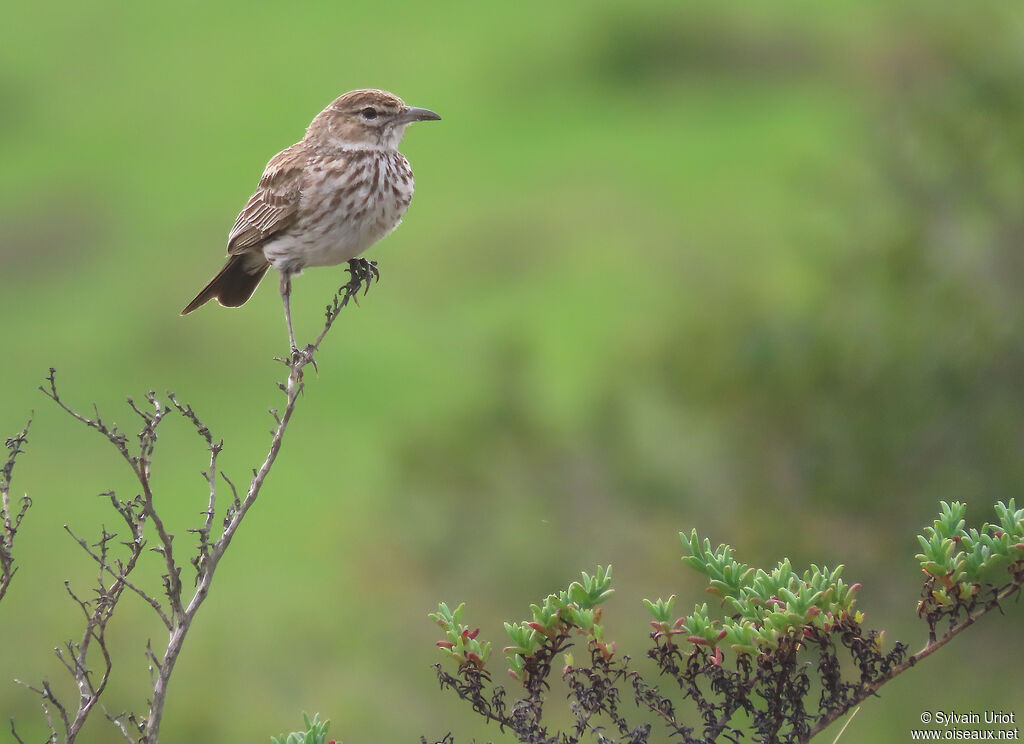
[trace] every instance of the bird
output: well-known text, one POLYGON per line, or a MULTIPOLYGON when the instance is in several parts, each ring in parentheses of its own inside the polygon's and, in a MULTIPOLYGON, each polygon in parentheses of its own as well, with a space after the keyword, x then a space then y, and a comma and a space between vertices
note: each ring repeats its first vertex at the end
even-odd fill
POLYGON ((348 261, 351 278, 345 300, 379 275, 375 263, 358 257, 399 225, 413 197, 414 181, 411 166, 398 149, 409 123, 441 119, 433 110, 406 105, 400 97, 380 89, 357 89, 339 96, 314 118, 300 141, 270 158, 255 192, 239 214, 228 236, 226 264, 181 312, 183 317, 214 298, 224 307, 241 307, 251 296, 271 265, 280 272, 279 286, 292 353, 297 353, 290 308, 291 279, 307 267, 332 266, 348 261))

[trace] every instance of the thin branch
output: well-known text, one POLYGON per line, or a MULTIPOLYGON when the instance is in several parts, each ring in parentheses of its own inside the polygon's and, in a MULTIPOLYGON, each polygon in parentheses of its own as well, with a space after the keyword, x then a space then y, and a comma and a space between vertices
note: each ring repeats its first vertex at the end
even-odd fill
POLYGON ((66 731, 70 729, 70 722, 67 715, 67 711, 53 692, 48 681, 44 680, 41 687, 36 687, 15 678, 14 682, 26 688, 40 696, 41 702, 48 728, 51 733, 50 741, 58 742, 58 732, 53 723, 50 707, 56 708, 66 731))
MULTIPOLYGON (((125 589, 129 584, 127 577, 134 568, 145 544, 142 538, 142 514, 136 511, 137 502, 119 502, 113 492, 108 492, 111 502, 133 532, 134 540, 121 543, 129 549, 128 561, 119 561, 116 570, 109 560, 110 545, 117 535, 102 528, 100 539, 93 546, 78 536, 65 524, 65 530, 98 566, 94 599, 84 599, 72 589, 70 581, 65 581, 65 588, 70 598, 78 605, 85 619, 85 627, 79 641, 67 641, 63 648, 54 649, 55 654, 75 683, 79 693, 77 707, 73 714, 58 700, 48 682, 44 680, 42 687, 26 686, 41 696, 44 710, 51 725, 51 740, 57 743, 59 739, 49 714, 50 705, 57 710, 64 728, 63 737, 67 744, 73 744, 91 712, 106 689, 112 669, 112 663, 105 636, 107 626, 125 589), (96 671, 89 668, 90 651, 96 647, 102 659, 102 666, 96 671), (114 579, 108 586, 106 579, 108 575, 114 579)), ((112 434, 107 438, 119 449, 120 436, 102 424, 97 424, 112 434)), ((164 619, 163 612, 156 607, 159 616, 164 619)), ((49 379, 53 385, 53 372, 49 379)))
MULTIPOLYGON (((175 614, 175 621, 162 662, 155 665, 156 675, 149 714, 144 724, 143 740, 149 744, 155 744, 160 729, 169 680, 194 617, 209 593, 215 572, 234 535, 261 492, 263 485, 281 449, 284 437, 297 403, 304 389, 303 374, 305 367, 312 364, 316 368, 314 356, 343 307, 353 295, 351 283, 340 288, 328 308, 324 327, 314 342, 287 360, 281 359, 288 367, 289 372, 286 381, 277 385, 286 395, 284 413, 272 412, 275 423, 268 453, 262 465, 255 471, 246 495, 241 499, 233 482, 222 473, 232 492, 232 502, 226 510, 222 533, 216 541, 210 542, 210 531, 216 502, 216 458, 222 448, 222 441, 214 444, 212 435, 189 407, 178 407, 179 411, 195 425, 199 434, 206 439, 211 451, 210 465, 205 475, 210 491, 210 498, 204 525, 200 532, 200 552, 193 564, 197 570, 196 590, 190 602, 175 614)), ((172 403, 178 406, 172 394, 172 403)))
POLYGON ((145 398, 154 409, 154 413, 150 414, 139 410, 129 397, 128 402, 143 420, 144 425, 138 436, 140 443, 140 455, 134 459, 136 465, 133 469, 143 490, 143 511, 153 524, 156 530, 160 545, 152 549, 162 555, 166 569, 163 580, 172 616, 181 616, 182 610, 180 570, 175 561, 173 549, 173 537, 166 528, 154 505, 154 497, 150 482, 151 476, 152 456, 157 439, 157 427, 169 410, 157 400, 154 392, 150 391, 145 398))
MULTIPOLYGON (((92 550, 86 541, 75 534, 68 525, 64 525, 64 529, 99 566, 117 582, 136 593, 139 597, 152 607, 168 630, 172 629, 172 624, 159 602, 145 591, 128 580, 124 568, 117 570, 107 562, 106 558, 92 550)), ((137 544, 140 553, 143 543, 121 543, 131 549, 137 544)), ((125 564, 129 573, 134 567, 134 563, 125 564)), ((76 601, 82 603, 68 587, 68 591, 76 601)))
POLYGON ((988 613, 999 608, 1000 603, 1021 591, 1023 585, 1017 580, 998 591, 993 598, 976 611, 972 612, 961 622, 952 627, 940 638, 926 644, 922 649, 891 669, 889 674, 871 682, 860 685, 845 705, 834 708, 813 725, 807 735, 798 741, 804 744, 848 711, 868 698, 876 694, 879 688, 937 651, 988 613))
POLYGON ((214 442, 212 434, 208 426, 202 422, 189 404, 181 404, 173 393, 169 392, 168 397, 174 407, 187 419, 194 425, 199 436, 206 441, 210 454, 209 466, 202 476, 207 480, 209 491, 208 508, 202 513, 205 519, 202 527, 187 530, 199 535, 199 543, 196 556, 191 561, 197 572, 196 579, 197 585, 199 580, 211 546, 210 536, 216 512, 217 496, 216 488, 217 484, 217 459, 224 446, 223 440, 214 442))
POLYGON ((63 410, 78 421, 102 434, 122 455, 135 470, 135 463, 127 448, 127 439, 122 433, 118 432, 116 426, 109 430, 103 422, 94 404, 94 411, 97 419, 88 419, 67 406, 60 397, 57 391, 55 380, 55 368, 50 368, 47 378, 49 385, 48 389, 40 385, 39 390, 54 401, 63 410))
POLYGON ((121 733, 127 744, 135 744, 135 738, 129 733, 126 722, 129 717, 127 713, 122 713, 115 716, 105 712, 106 717, 121 733))
MULTIPOLYGON (((112 491, 105 493, 129 530, 132 539, 120 542, 129 552, 126 560, 110 558, 110 547, 117 536, 103 528, 99 542, 92 546, 66 526, 66 530, 99 567, 95 598, 81 599, 66 581, 67 591, 83 612, 87 623, 81 639, 54 650, 79 689, 79 704, 72 718, 45 681, 41 687, 26 686, 40 696, 48 722, 51 708, 60 715, 67 744, 71 744, 106 687, 112 667, 105 636, 107 625, 126 587, 151 606, 169 633, 168 642, 162 654, 154 652, 150 641, 145 649, 154 685, 146 717, 126 713, 107 717, 120 731, 126 741, 157 744, 169 682, 191 624, 209 592, 216 569, 249 509, 253 506, 282 447, 285 434, 304 387, 302 375, 307 364, 316 367, 314 355, 342 309, 353 297, 358 285, 351 282, 339 289, 327 309, 325 325, 313 343, 284 362, 289 369, 287 379, 277 385, 285 394, 284 412, 271 411, 274 421, 268 453, 259 468, 255 469, 248 489, 242 497, 230 478, 218 469, 218 457, 224 446, 190 407, 168 392, 170 407, 162 405, 152 391, 144 397, 149 406, 141 406, 129 397, 126 403, 142 422, 136 438, 138 449, 134 453, 128 436, 115 425, 107 425, 94 404, 91 418, 78 413, 60 398, 55 379, 55 370, 51 368, 41 391, 75 420, 103 435, 130 467, 142 491, 130 501, 120 501, 112 491), (201 526, 188 530, 200 536, 192 562, 196 570, 196 589, 187 604, 183 596, 179 564, 173 548, 173 538, 158 512, 150 479, 159 425, 172 407, 191 423, 210 451, 208 466, 203 475, 209 492, 201 526), (161 555, 164 565, 163 583, 168 609, 151 594, 128 579, 146 546, 144 527, 150 523, 158 538, 151 550, 161 555), (216 519, 218 474, 231 490, 231 502, 227 505, 220 535, 213 539, 213 526, 216 519), (103 662, 96 672, 89 669, 90 652, 97 648, 103 662)), ((51 725, 52 741, 60 741, 55 728, 51 725)))
POLYGON ((198 562, 199 572, 196 591, 187 607, 183 608, 176 625, 172 630, 162 665, 158 670, 147 726, 148 741, 155 742, 162 720, 163 708, 170 677, 192 621, 209 592, 216 569, 243 519, 258 497, 266 478, 280 451, 286 431, 296 404, 303 389, 302 374, 304 367, 313 362, 312 354, 296 355, 289 366, 289 374, 285 389, 287 398, 285 410, 274 431, 268 455, 254 475, 245 497, 241 501, 231 485, 235 496, 221 535, 209 548, 204 560, 198 562))
POLYGON ((13 472, 17 456, 23 452, 32 422, 31 417, 20 433, 6 440, 5 445, 8 450, 8 454, 5 464, 0 469, 0 601, 4 597, 18 567, 14 566, 13 548, 16 533, 32 503, 31 499, 26 495, 21 498, 21 503, 16 512, 12 512, 10 500, 10 489, 13 472))

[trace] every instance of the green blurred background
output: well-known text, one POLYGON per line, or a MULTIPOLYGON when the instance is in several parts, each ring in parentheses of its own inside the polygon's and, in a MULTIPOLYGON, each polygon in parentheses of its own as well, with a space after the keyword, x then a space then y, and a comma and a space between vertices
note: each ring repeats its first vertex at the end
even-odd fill
MULTIPOLYGON (((371 252, 384 276, 359 308, 348 309, 323 349, 268 487, 229 551, 171 682, 163 741, 258 741, 298 725, 301 710, 320 711, 345 742, 417 741, 419 735, 508 740, 436 689, 437 630, 425 617, 438 600, 470 602, 469 619, 502 646, 501 619, 525 617, 527 605, 598 563, 613 563, 618 593, 606 612, 608 634, 637 659, 648 645, 642 598, 679 594, 682 611, 705 595, 679 562, 678 531, 695 528, 757 565, 845 562, 871 624, 918 648, 926 638, 915 618, 917 532, 936 515, 938 499, 965 499, 976 522, 991 517, 991 502, 1020 495, 1024 476, 1024 252, 1024 14, 1012 3, 851 2, 413 3, 72 3, 10 5, 0 38, 0 310, 4 321, 0 432, 13 435, 35 409, 30 445, 15 473, 15 490, 35 498, 16 545, 21 570, 0 610, 0 707, 30 742, 46 736, 35 698, 9 680, 64 679, 50 649, 81 630, 61 581, 85 591, 94 572, 61 526, 92 536, 116 517, 97 492, 133 493, 123 465, 102 438, 74 424, 35 390, 53 365, 67 400, 134 427, 124 396, 173 389, 227 442, 220 464, 242 485, 265 454, 286 334, 274 278, 240 311, 208 307, 184 319, 177 312, 221 264, 227 232, 270 156, 300 138, 309 119, 340 92, 380 86, 443 114, 443 122, 410 127, 403 149, 415 166, 418 193, 402 228, 371 252)), ((1023 711, 1019 606, 1012 606, 888 687, 857 716, 844 742, 904 741, 924 709, 1023 711)), ((185 549, 204 503, 204 450, 182 419, 165 422, 155 472, 161 505, 185 549)), ((145 708, 145 638, 165 639, 141 603, 128 596, 114 623, 116 673, 104 702, 110 712, 145 708)), ((341 268, 312 270, 296 282, 293 303, 300 342, 318 330, 323 306, 345 275, 341 268)), ((85 740, 114 741, 114 731, 96 714, 85 740)))

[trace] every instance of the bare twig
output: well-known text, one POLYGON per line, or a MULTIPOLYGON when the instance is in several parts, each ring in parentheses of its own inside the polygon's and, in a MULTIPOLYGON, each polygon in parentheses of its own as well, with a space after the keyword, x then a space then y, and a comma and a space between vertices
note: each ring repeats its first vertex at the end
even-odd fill
POLYGON ((333 314, 329 308, 324 328, 314 342, 288 360, 280 359, 289 367, 288 379, 278 387, 287 395, 283 414, 272 413, 275 421, 269 451, 263 463, 254 473, 245 496, 241 498, 231 480, 221 474, 232 490, 233 500, 227 510, 221 535, 213 542, 209 533, 216 504, 216 459, 223 446, 222 442, 214 443, 208 428, 199 421, 190 407, 181 407, 171 395, 172 403, 195 425, 200 436, 206 439, 211 452, 210 465, 204 476, 210 488, 210 498, 204 526, 196 531, 200 536, 199 553, 193 563, 197 570, 196 589, 191 601, 185 606, 172 629, 162 663, 158 665, 149 715, 146 721, 144 741, 154 744, 161 724, 168 684, 192 621, 209 592, 216 569, 241 523, 261 492, 264 482, 279 454, 288 425, 304 387, 303 370, 308 365, 315 364, 314 355, 336 318, 342 304, 340 298, 345 287, 335 294, 333 314))
MULTIPOLYGON (((80 641, 66 641, 64 648, 56 648, 54 652, 76 684, 79 694, 78 706, 72 715, 60 702, 45 679, 41 688, 25 685, 43 698, 44 709, 50 704, 58 711, 64 729, 63 738, 69 744, 75 741, 91 712, 106 688, 113 667, 106 640, 106 629, 126 585, 124 577, 133 570, 144 545, 142 541, 126 543, 130 550, 129 559, 116 571, 110 566, 109 548, 116 535, 103 528, 101 539, 93 546, 76 536, 66 527, 68 532, 99 567, 94 599, 81 599, 71 588, 70 582, 65 582, 66 590, 82 611, 87 623, 80 641), (91 668, 89 658, 94 643, 103 661, 98 672, 91 668), (114 576, 114 582, 108 587, 105 578, 107 574, 114 576)), ((51 723, 51 733, 56 736, 51 723)))
POLYGON ((190 405, 186 404, 181 404, 173 393, 168 393, 168 397, 174 407, 187 419, 194 425, 199 436, 205 440, 210 451, 210 457, 208 469, 203 473, 209 488, 209 496, 207 509, 202 513, 205 519, 202 527, 189 529, 188 531, 199 535, 199 543, 196 554, 191 561, 196 571, 196 585, 203 571, 203 565, 208 558, 211 545, 210 536, 216 510, 217 457, 223 448, 223 439, 215 443, 209 429, 198 417, 190 405))
MULTIPOLYGON (((72 743, 106 687, 112 668, 105 635, 108 623, 125 588, 137 595, 152 608, 168 632, 168 646, 159 654, 148 643, 146 651, 154 684, 147 714, 141 717, 130 712, 107 716, 129 743, 157 744, 169 682, 191 624, 211 589, 214 573, 249 509, 253 506, 278 455, 295 408, 304 388, 303 371, 307 365, 317 366, 313 358, 342 308, 355 296, 352 282, 339 289, 327 310, 324 327, 311 345, 282 361, 288 368, 288 377, 277 385, 285 394, 284 410, 272 409, 273 425, 269 450, 262 464, 255 470, 245 495, 240 494, 232 480, 218 469, 218 457, 224 446, 188 404, 181 403, 173 393, 168 393, 169 407, 162 404, 153 391, 145 394, 146 406, 139 406, 130 397, 126 403, 141 420, 136 449, 116 424, 107 425, 94 405, 92 418, 79 413, 60 398, 52 367, 41 391, 74 419, 104 436, 130 467, 141 492, 131 500, 121 500, 112 492, 105 493, 129 530, 130 538, 119 543, 128 549, 127 558, 117 559, 110 554, 117 535, 104 529, 98 542, 91 545, 65 525, 65 529, 99 568, 95 596, 84 600, 66 584, 68 594, 82 611, 87 624, 79 642, 69 642, 54 651, 78 687, 79 703, 74 713, 63 705, 46 680, 39 686, 25 685, 40 696, 51 733, 51 741, 72 743), (174 548, 173 539, 158 512, 150 480, 159 424, 172 408, 190 422, 209 450, 208 467, 202 474, 209 491, 200 526, 188 530, 199 536, 196 551, 190 562, 196 570, 195 591, 185 598, 180 576, 182 568, 174 548), (160 555, 164 564, 162 601, 129 579, 147 543, 143 532, 148 524, 157 535, 151 550, 160 555), (231 492, 219 535, 213 535, 217 509, 218 473, 231 492), (90 653, 95 648, 103 661, 95 671, 89 666, 90 653), (57 711, 63 731, 57 731, 50 711, 57 711)), ((15 529, 24 512, 11 522, 15 529)))
POLYGON ((12 513, 10 498, 10 489, 12 476, 17 456, 22 453, 32 421, 29 419, 22 431, 18 434, 6 440, 5 446, 9 450, 6 462, 0 470, 0 601, 4 597, 17 569, 14 565, 13 549, 14 539, 24 517, 32 503, 30 498, 26 495, 21 498, 19 507, 12 513))

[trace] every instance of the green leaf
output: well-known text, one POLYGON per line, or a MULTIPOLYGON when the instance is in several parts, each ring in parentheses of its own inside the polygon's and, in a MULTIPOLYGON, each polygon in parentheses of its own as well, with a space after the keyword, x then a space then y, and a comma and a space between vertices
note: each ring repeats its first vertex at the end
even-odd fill
POLYGON ((641 600, 657 622, 671 622, 672 609, 677 595, 672 594, 667 601, 659 598, 656 602, 652 602, 646 599, 641 600))
POLYGON ((283 734, 279 737, 271 737, 272 744, 325 744, 330 721, 320 721, 318 712, 311 720, 307 713, 303 713, 303 718, 306 730, 302 732, 293 732, 287 735, 283 734))

